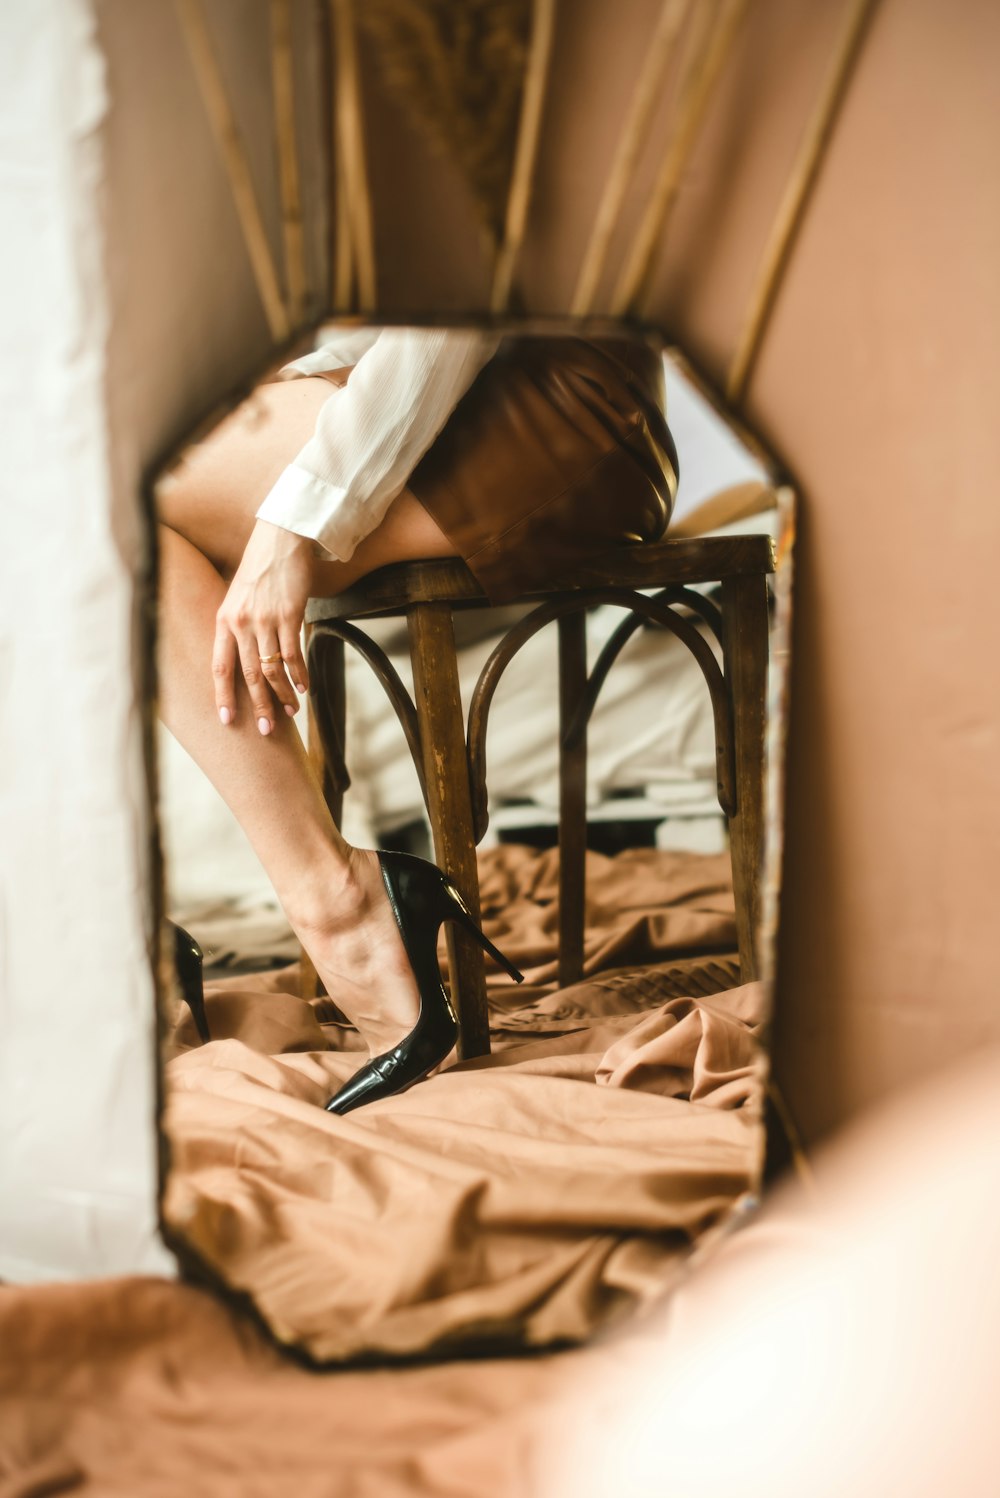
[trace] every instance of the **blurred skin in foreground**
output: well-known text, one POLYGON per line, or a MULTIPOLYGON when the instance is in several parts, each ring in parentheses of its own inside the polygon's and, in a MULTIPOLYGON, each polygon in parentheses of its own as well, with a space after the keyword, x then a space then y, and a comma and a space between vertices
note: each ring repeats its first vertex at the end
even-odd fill
POLYGON ((603 1369, 551 1428, 539 1484, 547 1498, 718 1498, 737 1493, 743 1498, 883 1498, 888 1492, 930 1498, 950 1492, 969 1498, 995 1498, 1000 1491, 1000 1426, 995 1405, 1000 1378, 1000 1055, 994 1053, 935 1079, 853 1127, 823 1152, 816 1165, 816 1192, 784 1191, 746 1231, 733 1237, 676 1295, 662 1321, 628 1351, 620 1378, 603 1369))

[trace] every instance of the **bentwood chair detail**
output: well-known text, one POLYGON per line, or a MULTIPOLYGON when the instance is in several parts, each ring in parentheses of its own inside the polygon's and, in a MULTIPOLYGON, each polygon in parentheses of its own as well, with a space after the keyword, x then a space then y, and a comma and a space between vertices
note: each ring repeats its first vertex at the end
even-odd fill
MULTIPOLYGON (((479 675, 466 718, 460 694, 453 619, 455 611, 490 607, 479 584, 461 559, 396 564, 369 575, 337 597, 312 600, 307 613, 313 718, 319 734, 312 750, 334 818, 339 818, 349 777, 344 755, 346 712, 345 643, 360 652, 381 681, 406 737, 423 793, 437 863, 452 877, 477 920, 480 914, 476 851, 489 823, 486 738, 492 700, 504 670, 523 645, 550 622, 557 628, 559 700, 559 986, 579 981, 583 968, 586 824, 587 726, 604 682, 629 637, 644 624, 667 630, 689 650, 703 673, 714 719, 718 802, 728 822, 741 976, 745 982, 757 975, 756 949, 763 843, 764 749, 768 648, 767 576, 775 567, 771 538, 756 534, 671 541, 623 548, 575 571, 572 579, 518 601, 531 607, 497 645, 479 675), (385 652, 359 626, 360 621, 389 616, 406 616, 414 687, 412 698, 385 652), (622 606, 627 612, 588 673, 585 630, 587 609, 602 603, 622 606), (718 585, 719 605, 696 589, 705 584, 718 585)), ((449 927, 447 939, 452 988, 460 1023, 459 1055, 469 1057, 489 1052, 483 953, 468 936, 449 927)), ((311 992, 315 980, 306 963, 303 992, 311 992)))

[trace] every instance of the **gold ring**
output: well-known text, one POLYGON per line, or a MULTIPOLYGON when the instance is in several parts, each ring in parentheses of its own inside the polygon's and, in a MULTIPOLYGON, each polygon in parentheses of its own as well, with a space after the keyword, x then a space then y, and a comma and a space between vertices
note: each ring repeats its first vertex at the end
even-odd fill
POLYGON ((262 665, 274 664, 283 661, 283 657, 280 652, 278 653, 265 656, 260 656, 259 658, 262 665))

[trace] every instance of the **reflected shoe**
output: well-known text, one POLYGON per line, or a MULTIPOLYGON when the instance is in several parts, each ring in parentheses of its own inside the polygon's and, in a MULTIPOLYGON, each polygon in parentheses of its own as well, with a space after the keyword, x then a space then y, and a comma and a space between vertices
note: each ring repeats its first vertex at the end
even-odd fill
POLYGON ((418 988, 421 1008, 416 1025, 396 1046, 367 1062, 329 1101, 325 1110, 342 1115, 366 1103, 403 1091, 420 1080, 446 1057, 456 1041, 458 1026, 452 1005, 441 981, 437 952, 438 931, 444 921, 454 921, 465 928, 517 983, 524 977, 482 933, 453 882, 433 864, 408 854, 381 851, 377 854, 387 894, 418 988))
POLYGON ((169 922, 174 934, 174 956, 176 972, 183 996, 191 1011, 200 1040, 204 1043, 211 1039, 205 1007, 203 981, 203 951, 193 936, 175 923, 169 922))

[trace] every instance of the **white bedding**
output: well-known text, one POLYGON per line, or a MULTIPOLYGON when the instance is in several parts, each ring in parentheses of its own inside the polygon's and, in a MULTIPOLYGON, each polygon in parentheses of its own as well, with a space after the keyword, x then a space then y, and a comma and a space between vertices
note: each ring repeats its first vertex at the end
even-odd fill
MULTIPOLYGON (((718 814, 714 774, 714 740, 710 702, 700 671, 684 646, 664 632, 642 629, 628 642, 604 686, 588 734, 588 804, 594 809, 617 792, 639 792, 662 808, 661 814, 699 818, 718 814)), ((556 629, 550 625, 526 644, 505 671, 491 709, 487 751, 488 784, 492 809, 523 800, 534 807, 516 809, 513 820, 523 826, 556 820, 558 806, 556 629)), ((349 652, 347 760, 354 783, 345 812, 345 831, 363 841, 366 833, 377 837, 422 816, 419 787, 397 721, 373 673, 355 652, 349 652)), ((492 635, 459 651, 460 682, 466 710, 481 667, 502 635, 492 635)), ((624 616, 621 610, 604 607, 587 616, 588 655, 591 663, 624 616)), ((389 652, 404 681, 411 685, 405 650, 389 652)), ((382 621, 373 621, 372 633, 390 634, 382 621)))

